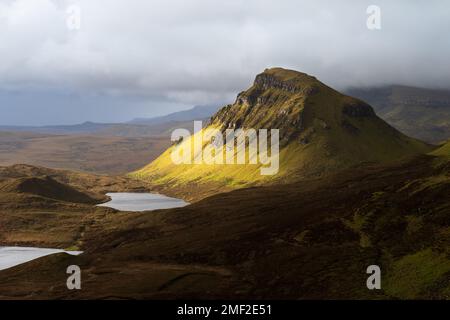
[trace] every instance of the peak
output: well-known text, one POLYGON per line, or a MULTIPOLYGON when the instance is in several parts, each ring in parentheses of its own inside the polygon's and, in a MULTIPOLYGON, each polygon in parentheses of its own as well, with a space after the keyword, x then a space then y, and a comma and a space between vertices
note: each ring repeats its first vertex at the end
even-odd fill
POLYGON ((263 73, 260 74, 256 77, 271 77, 275 78, 280 81, 287 82, 295 82, 299 83, 312 82, 317 82, 317 79, 313 76, 308 75, 308 74, 293 70, 276 67, 276 68, 265 69, 263 73))
POLYGON ((290 80, 298 78, 304 78, 306 77, 315 78, 305 73, 300 72, 295 70, 286 69, 279 67, 275 67, 273 68, 266 68, 262 74, 271 75, 286 80, 290 80))
POLYGON ((270 89, 277 89, 293 93, 297 93, 308 94, 316 92, 321 83, 316 78, 305 73, 287 69, 279 68, 272 68, 270 69, 265 69, 264 72, 256 76, 253 87, 265 90, 270 89))

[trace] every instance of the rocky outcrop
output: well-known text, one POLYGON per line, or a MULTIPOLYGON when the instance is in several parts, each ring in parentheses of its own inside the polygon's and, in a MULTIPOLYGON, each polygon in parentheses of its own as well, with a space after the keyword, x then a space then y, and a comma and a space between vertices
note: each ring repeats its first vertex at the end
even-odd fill
POLYGON ((309 78, 316 79, 314 78, 302 73, 297 73, 299 74, 298 78, 291 80, 282 80, 276 77, 271 74, 263 73, 256 76, 256 78, 254 82, 254 86, 263 90, 273 89, 277 89, 285 91, 292 93, 298 93, 306 95, 314 94, 318 92, 318 88, 314 86, 307 85, 303 85, 299 84, 299 78, 304 77, 305 79, 309 78))
POLYGON ((280 146, 286 145, 295 140, 306 146, 313 138, 314 134, 308 134, 304 131, 309 127, 329 131, 334 125, 343 127, 348 133, 357 134, 358 130, 349 122, 344 119, 342 123, 334 123, 334 118, 326 119, 334 108, 338 112, 342 112, 343 117, 359 118, 376 116, 373 109, 362 101, 348 97, 342 96, 342 105, 338 107, 333 99, 338 97, 337 92, 319 82, 316 78, 300 72, 276 68, 267 70, 256 76, 253 86, 247 90, 239 93, 234 104, 228 105, 223 108, 212 118, 210 123, 220 127, 224 133, 226 129, 254 128, 253 129, 267 128, 280 129, 280 146), (320 98, 318 103, 316 97, 320 98))
POLYGON ((352 100, 352 101, 344 105, 342 110, 344 114, 349 116, 352 117, 358 118, 365 117, 370 117, 375 116, 375 113, 371 106, 361 101, 356 100, 352 100))

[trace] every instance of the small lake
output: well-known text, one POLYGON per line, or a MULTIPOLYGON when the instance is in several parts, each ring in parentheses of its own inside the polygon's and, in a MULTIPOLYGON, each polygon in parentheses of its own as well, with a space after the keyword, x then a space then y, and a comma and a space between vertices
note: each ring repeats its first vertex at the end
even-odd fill
POLYGON ((146 193, 108 193, 107 196, 111 197, 111 201, 99 205, 97 206, 108 207, 122 211, 133 211, 138 212, 155 210, 160 209, 167 209, 174 208, 183 207, 190 204, 180 199, 173 198, 158 194, 146 193))
MULTIPOLYGON (((104 207, 108 207, 123 211, 136 211, 136 212, 183 207, 190 204, 180 199, 173 198, 158 194, 146 193, 108 193, 107 196, 111 197, 111 201, 98 205, 104 207)), ((42 257, 63 252, 73 255, 78 255, 83 252, 78 251, 67 251, 59 249, 36 248, 28 247, 0 247, 0 270, 4 270, 42 257)))
POLYGON ((4 270, 39 258, 50 255, 64 252, 73 255, 78 255, 82 253, 81 251, 67 251, 59 249, 36 248, 26 247, 0 247, 0 270, 4 270))

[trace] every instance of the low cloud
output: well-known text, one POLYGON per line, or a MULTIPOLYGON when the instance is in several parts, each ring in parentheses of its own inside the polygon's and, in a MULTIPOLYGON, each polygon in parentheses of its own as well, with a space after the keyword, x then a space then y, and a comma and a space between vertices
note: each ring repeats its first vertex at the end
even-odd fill
POLYGON ((68 92, 82 96, 90 94, 125 97, 138 96, 156 109, 161 100, 184 107, 191 104, 220 103, 227 101, 250 84, 256 74, 271 66, 280 66, 295 69, 315 75, 324 82, 341 89, 351 86, 369 86, 395 83, 431 87, 450 88, 450 44, 447 37, 450 26, 450 6, 444 1, 411 2, 406 0, 369 2, 358 0, 334 2, 327 1, 273 0, 232 0, 219 2, 207 0, 161 0, 141 1, 107 0, 90 1, 40 0, 0 0, 0 91, 23 91, 68 92), (381 30, 368 30, 366 8, 374 3, 381 8, 381 30), (68 16, 66 10, 71 5, 77 5, 81 10, 81 30, 69 30, 66 24, 68 16))

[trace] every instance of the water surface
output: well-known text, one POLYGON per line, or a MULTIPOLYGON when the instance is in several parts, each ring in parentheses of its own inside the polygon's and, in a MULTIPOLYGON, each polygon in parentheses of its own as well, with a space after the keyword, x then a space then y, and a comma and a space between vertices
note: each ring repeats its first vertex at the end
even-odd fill
POLYGON ((0 270, 4 270, 39 258, 42 257, 58 253, 62 253, 64 252, 73 255, 78 255, 82 253, 81 251, 67 251, 59 249, 38 248, 24 247, 0 247, 0 270))
POLYGON ((190 204, 180 199, 173 198, 158 194, 146 193, 108 193, 107 196, 111 197, 112 200, 106 203, 100 204, 99 206, 114 208, 114 209, 122 211, 134 211, 138 212, 145 211, 183 207, 190 204))
MULTIPOLYGON (((142 193, 109 193, 107 194, 112 200, 99 206, 109 207, 123 211, 145 211, 183 207, 189 204, 183 200, 169 197, 160 194, 142 193)), ((59 249, 38 248, 26 247, 0 247, 0 270, 4 270, 45 256, 64 252, 73 255, 78 255, 82 253, 78 251, 66 251, 59 249)))

